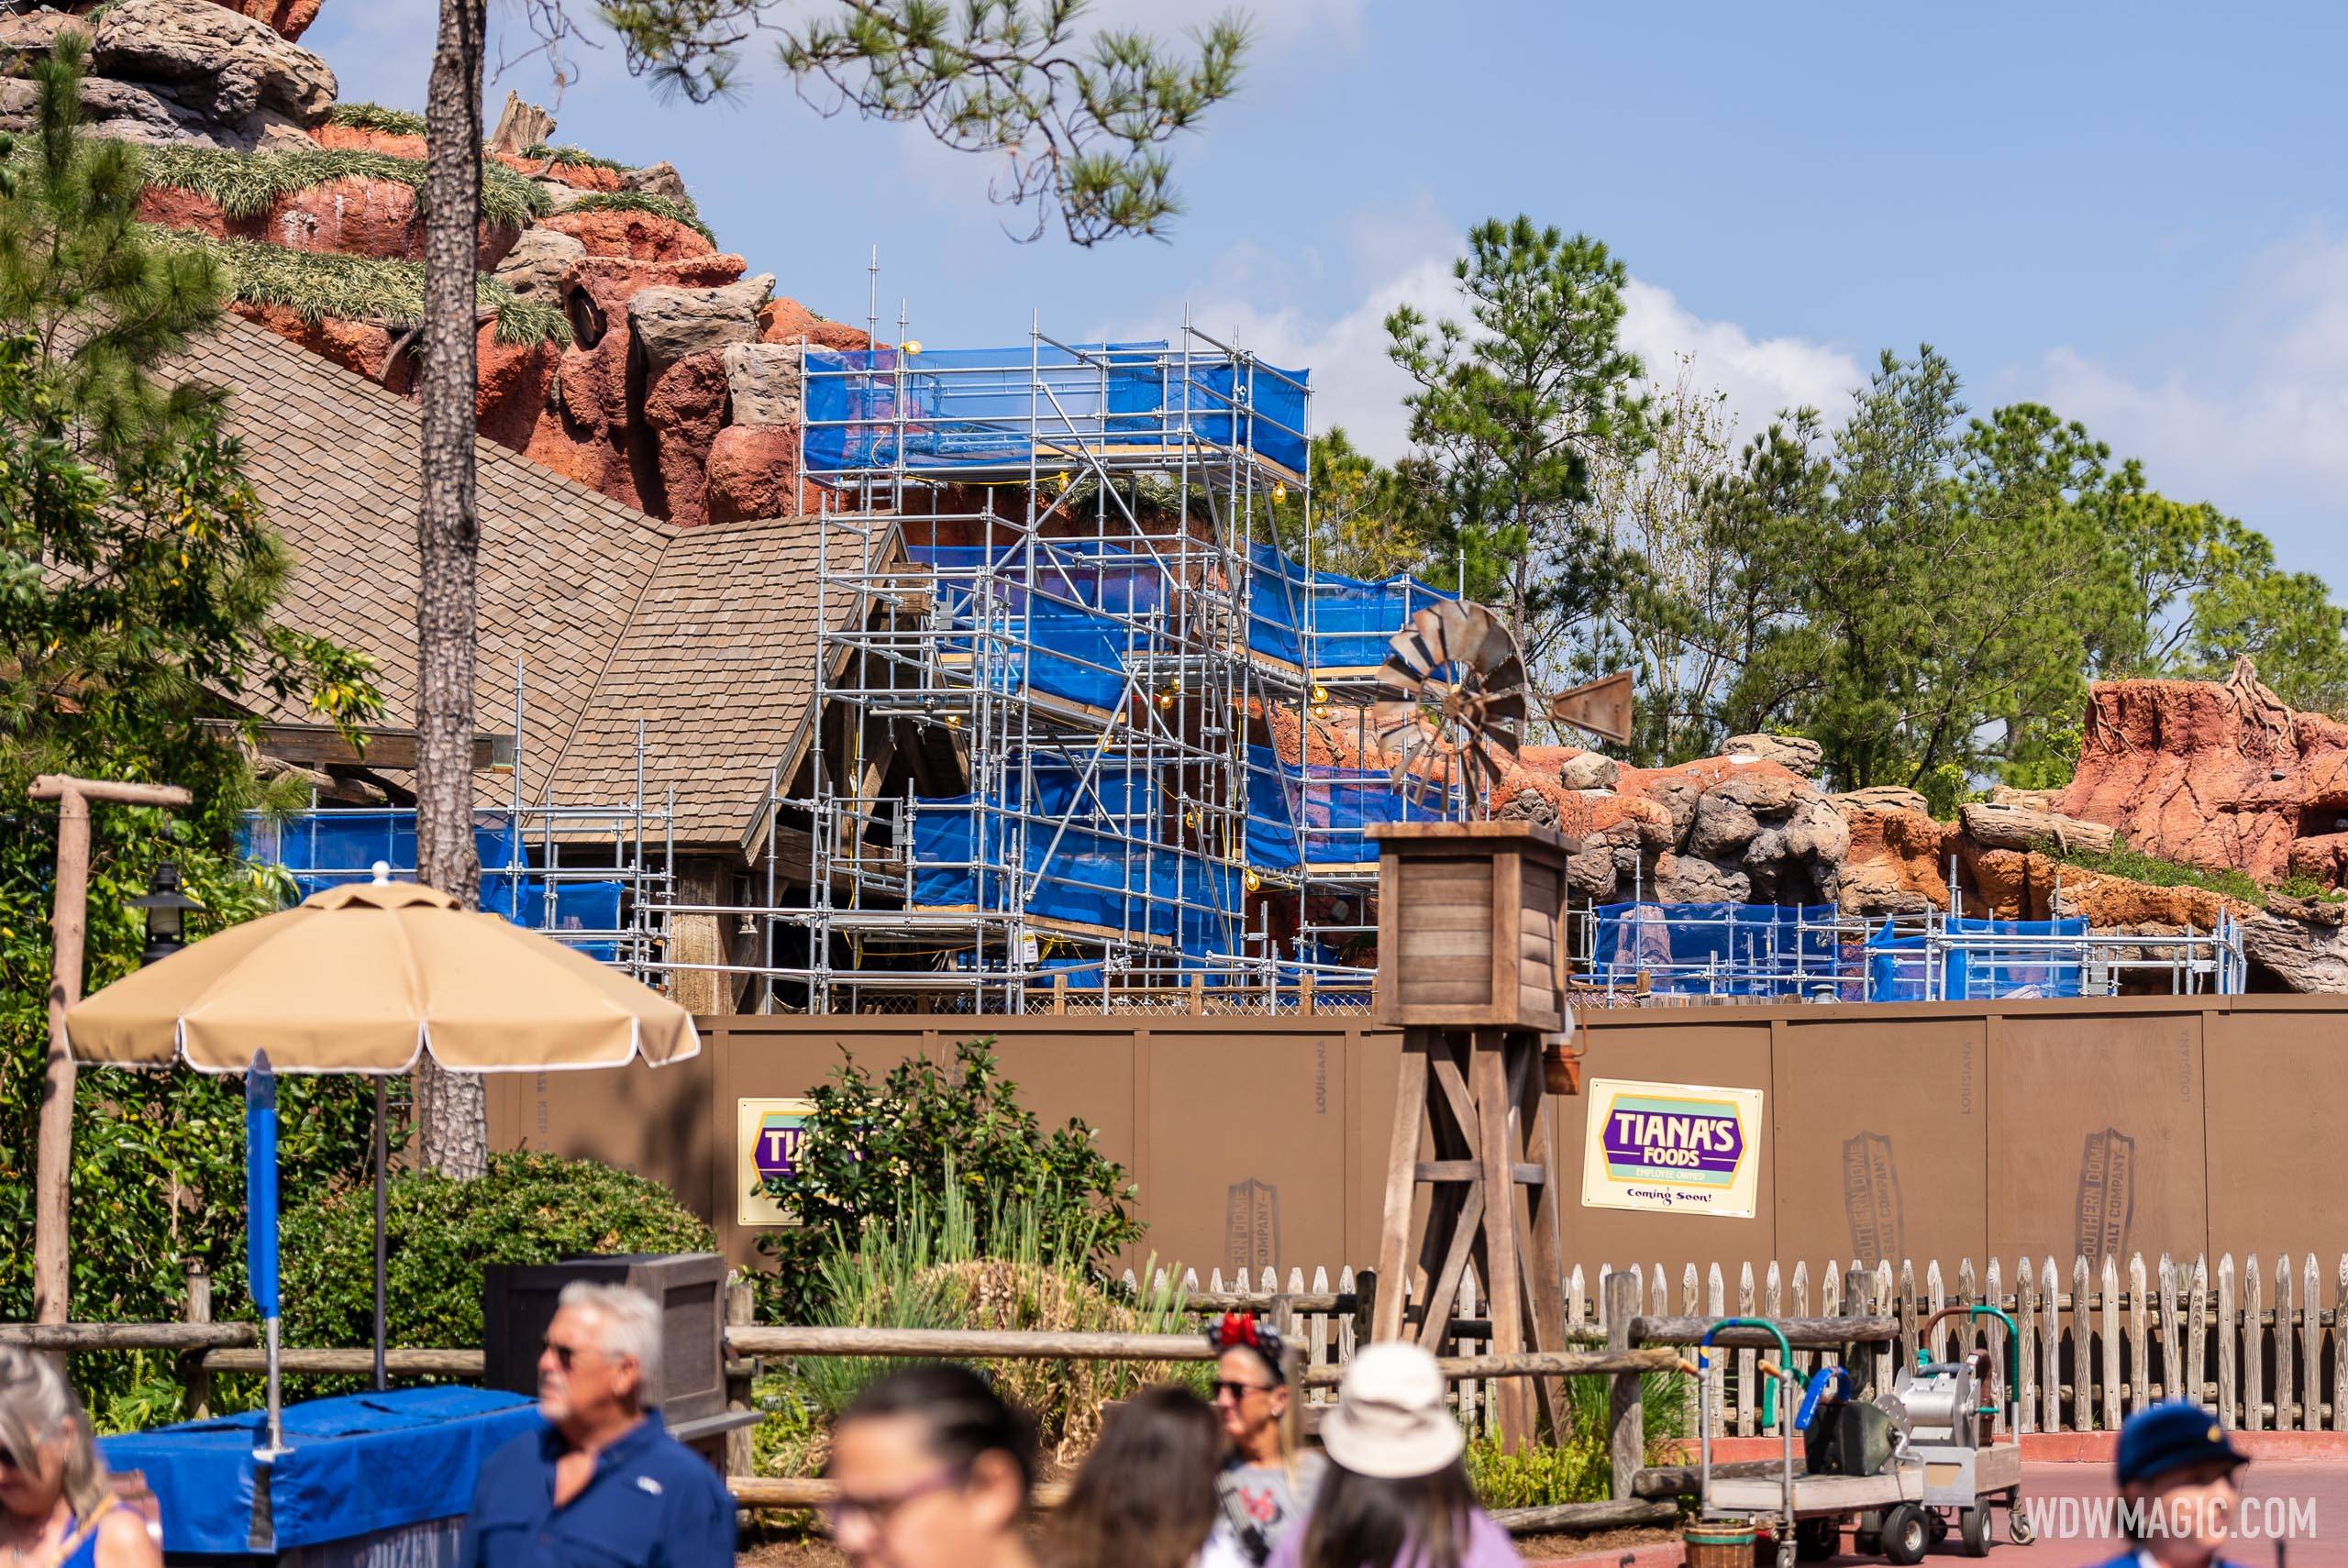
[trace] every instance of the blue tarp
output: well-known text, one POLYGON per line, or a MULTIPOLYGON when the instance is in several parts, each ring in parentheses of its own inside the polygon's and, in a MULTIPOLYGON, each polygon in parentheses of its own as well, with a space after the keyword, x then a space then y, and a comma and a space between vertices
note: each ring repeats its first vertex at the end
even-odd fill
POLYGON ((1597 977, 1622 985, 1647 973, 1653 991, 1669 994, 1798 996, 1835 977, 1838 966, 1833 905, 1790 906, 1709 903, 1638 903, 1603 904, 1597 909, 1592 968, 1597 977))
POLYGON ((1187 361, 1159 340, 1084 346, 1080 350, 1021 348, 929 350, 806 350, 805 463, 811 478, 895 467, 928 470, 1025 464, 1031 458, 1049 469, 1080 467, 1085 447, 1160 445, 1191 436, 1218 445, 1240 447, 1301 473, 1306 465, 1304 370, 1275 372, 1230 361, 1187 361))
POLYGON ((1351 866, 1377 860, 1376 845, 1367 837, 1368 828, 1379 823, 1444 820, 1444 792, 1435 783, 1412 775, 1397 785, 1386 770, 1287 764, 1269 747, 1249 745, 1247 769, 1247 845, 1249 864, 1263 869, 1295 870, 1304 866, 1351 866))
MULTIPOLYGON (((289 871, 297 901, 332 886, 371 881, 373 862, 383 861, 395 879, 414 879, 417 863, 415 813, 412 810, 297 812, 277 822, 249 816, 239 834, 244 853, 289 871)), ((504 813, 476 813, 475 844, 482 867, 479 907, 520 926, 561 937, 562 932, 608 932, 619 929, 624 883, 617 880, 556 880, 549 899, 548 879, 529 872, 523 834, 504 813)), ((604 962, 615 961, 616 944, 608 941, 574 941, 569 944, 604 962)))
POLYGON ((1248 594, 1248 635, 1250 650, 1295 665, 1326 668, 1374 667, 1383 662, 1391 638, 1415 612, 1454 597, 1406 575, 1369 582, 1328 571, 1309 572, 1271 545, 1252 546, 1248 594))
POLYGON ((269 1465, 267 1511, 256 1524, 257 1449, 264 1442, 260 1411, 98 1440, 109 1468, 141 1472, 159 1501, 166 1552, 229 1555, 280 1552, 401 1526, 461 1516, 469 1509, 480 1465, 498 1446, 542 1425, 533 1401, 522 1395, 462 1386, 428 1386, 305 1402, 283 1409, 283 1429, 290 1450, 269 1465))
POLYGON ((1923 936, 1899 936, 1888 921, 1866 944, 1867 999, 1874 1001, 1965 1000, 2030 997, 2076 997, 2082 994, 2085 944, 2066 946, 2049 938, 2081 937, 2088 932, 2087 920, 2077 917, 2043 922, 2013 922, 1953 917, 1944 923, 1944 932, 1960 942, 1943 945, 1942 975, 1930 975, 1923 936), (2000 945, 1999 937, 2032 938, 2029 944, 2000 945))

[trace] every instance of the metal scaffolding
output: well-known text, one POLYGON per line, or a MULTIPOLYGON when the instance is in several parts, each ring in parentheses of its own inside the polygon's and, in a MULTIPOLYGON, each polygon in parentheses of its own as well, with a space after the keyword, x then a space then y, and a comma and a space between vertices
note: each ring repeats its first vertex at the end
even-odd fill
POLYGON ((766 834, 770 888, 798 882, 809 889, 803 907, 768 900, 764 1005, 836 1010, 1019 1010, 1165 1006, 1205 994, 1231 1006, 1367 1001, 1372 969, 1361 961, 1375 855, 1360 840, 1361 821, 1458 814, 1424 786, 1312 766, 1305 734, 1337 711, 1358 708, 1393 624, 1334 639, 1318 626, 1318 607, 1342 580, 1315 573, 1310 556, 1309 393, 1303 373, 1284 371, 1189 326, 1163 344, 1069 345, 1034 329, 1024 350, 804 350, 801 474, 820 486, 816 683, 807 761, 776 784, 768 821, 792 832, 803 865, 776 866, 784 831, 766 834), (1301 567, 1279 554, 1272 508, 1302 519, 1301 567))

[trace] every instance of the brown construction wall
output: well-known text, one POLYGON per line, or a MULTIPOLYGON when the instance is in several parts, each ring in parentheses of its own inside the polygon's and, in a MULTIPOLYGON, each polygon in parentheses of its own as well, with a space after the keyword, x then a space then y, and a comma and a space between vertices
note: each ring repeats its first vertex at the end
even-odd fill
MULTIPOLYGON (((1766 1128, 1755 1218, 1629 1212, 1580 1206, 1582 1101, 1558 1100, 1556 1173, 1564 1185, 1568 1263, 1682 1265, 1830 1259, 2088 1256, 2338 1251, 2348 1232, 2348 1185, 2328 1179, 2348 1113, 2348 998, 2238 997, 1879 1006, 1812 1005, 1594 1011, 1580 1017, 1586 1076, 1763 1089, 1766 1128)), ((735 1224, 738 1100, 803 1095, 849 1056, 879 1075, 914 1051, 943 1059, 958 1039, 992 1032, 1004 1070, 1047 1126, 1077 1117, 1133 1176, 1157 1259, 1200 1268, 1360 1264, 1375 1260, 1400 1036, 1347 1018, 1148 1017, 1110 1021, 1058 1017, 705 1018, 702 1057, 677 1067, 493 1077, 493 1141, 597 1158, 661 1181, 717 1224, 730 1257, 755 1263, 755 1231, 735 1224)))

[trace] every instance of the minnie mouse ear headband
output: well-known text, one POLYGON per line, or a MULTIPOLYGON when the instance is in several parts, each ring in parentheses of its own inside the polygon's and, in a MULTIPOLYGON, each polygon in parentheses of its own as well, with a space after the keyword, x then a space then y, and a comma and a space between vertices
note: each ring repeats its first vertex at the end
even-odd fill
POLYGON ((1284 1377, 1285 1343, 1277 1330, 1248 1314, 1226 1313, 1218 1322, 1209 1326, 1205 1335, 1217 1354, 1242 1348, 1254 1352, 1276 1377, 1284 1377))

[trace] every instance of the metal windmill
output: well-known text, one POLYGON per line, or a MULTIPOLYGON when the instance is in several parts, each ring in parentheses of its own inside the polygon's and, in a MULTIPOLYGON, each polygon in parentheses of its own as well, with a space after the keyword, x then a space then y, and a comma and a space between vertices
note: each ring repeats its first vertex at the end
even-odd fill
MULTIPOLYGON (((1513 636, 1497 613, 1484 605, 1456 600, 1421 610, 1393 637, 1380 672, 1381 686, 1398 695, 1378 701, 1370 709, 1370 726, 1379 745, 1398 756, 1391 774, 1396 783, 1427 757, 1446 793, 1457 778, 1476 799, 1489 794, 1518 755, 1529 703, 1524 668, 1513 636)), ((1548 717, 1620 745, 1631 738, 1632 675, 1623 670, 1547 698, 1548 717)))

